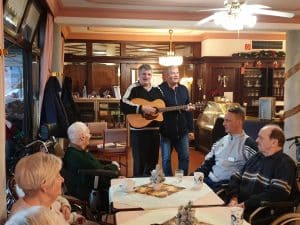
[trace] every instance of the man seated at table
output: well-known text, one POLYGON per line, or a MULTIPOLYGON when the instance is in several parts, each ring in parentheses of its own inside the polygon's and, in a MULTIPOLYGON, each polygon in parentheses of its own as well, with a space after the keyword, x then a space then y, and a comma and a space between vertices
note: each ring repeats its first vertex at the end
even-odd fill
POLYGON ((272 201, 270 202, 283 201, 293 199, 297 190, 296 185, 296 167, 295 163, 287 154, 283 153, 283 149, 285 138, 283 131, 278 125, 265 125, 259 132, 257 140, 259 151, 247 162, 242 170, 233 174, 231 178, 228 186, 225 192, 230 199, 229 206, 237 206, 245 208, 244 214, 246 219, 256 208, 260 207, 260 201, 272 201))
POLYGON ((221 189, 223 184, 227 184, 229 180, 231 175, 236 171, 241 170, 248 159, 256 153, 257 147, 255 141, 246 134, 243 129, 243 125, 245 118, 245 114, 243 110, 239 107, 233 107, 228 109, 227 113, 225 115, 223 125, 227 134, 227 135, 220 139, 220 140, 213 144, 211 151, 207 154, 203 163, 196 171, 203 172, 205 176, 204 181, 207 185, 211 187, 215 192, 221 189))
MULTIPOLYGON (((63 162, 64 164, 64 168, 72 176, 64 179, 70 184, 67 186, 69 194, 73 195, 83 200, 88 200, 90 192, 93 188, 94 184, 94 176, 84 175, 78 174, 78 169, 105 169, 110 170, 119 171, 119 164, 113 160, 113 162, 109 161, 104 162, 97 159, 90 153, 89 153, 87 148, 91 136, 89 128, 85 124, 81 122, 75 122, 68 128, 67 132, 70 143, 64 156, 63 162)), ((110 179, 106 177, 100 177, 99 186, 100 189, 108 189, 110 185, 110 179)))

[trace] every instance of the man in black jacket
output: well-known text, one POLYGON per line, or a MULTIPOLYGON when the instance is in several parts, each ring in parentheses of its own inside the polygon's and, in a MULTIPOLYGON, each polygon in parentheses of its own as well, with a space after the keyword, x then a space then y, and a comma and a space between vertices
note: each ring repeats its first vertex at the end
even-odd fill
MULTIPOLYGON (((131 142, 133 157, 133 176, 137 177, 146 176, 150 175, 151 170, 155 169, 156 164, 158 163, 159 151, 159 143, 160 139, 159 132, 159 123, 154 120, 144 127, 139 128, 131 126, 130 131, 131 142)), ((152 86, 151 82, 152 74, 152 69, 150 65, 145 64, 138 67, 138 81, 129 86, 126 91, 122 98, 120 107, 124 114, 136 114, 140 115, 149 116, 153 115, 157 113, 157 109, 150 103, 159 98, 163 100, 162 91, 157 87, 152 86), (137 98, 147 100, 149 103, 144 104, 142 103, 134 103, 134 99, 136 100, 137 98)))
POLYGON ((166 176, 172 176, 171 157, 171 151, 174 146, 178 154, 179 168, 184 171, 184 175, 188 175, 189 161, 189 138, 194 138, 193 129, 193 120, 192 113, 189 111, 195 108, 189 104, 189 98, 188 89, 183 85, 179 84, 180 77, 179 75, 179 71, 177 66, 172 66, 167 69, 167 76, 166 81, 159 86, 163 92, 165 101, 167 107, 173 106, 177 106, 186 105, 187 107, 183 110, 177 110, 165 112, 163 113, 164 120, 160 130, 161 130, 161 139, 162 161, 163 169, 166 176))
POLYGON ((282 150, 285 140, 284 134, 281 128, 276 125, 265 125, 260 131, 257 140, 259 151, 245 165, 242 171, 238 171, 231 177, 228 188, 226 192, 230 199, 229 206, 237 206, 245 208, 245 214, 246 218, 257 208, 259 207, 261 201, 269 201, 274 202, 279 201, 283 201, 291 199, 296 190, 295 186, 296 178, 296 166, 293 160, 287 155, 282 150))

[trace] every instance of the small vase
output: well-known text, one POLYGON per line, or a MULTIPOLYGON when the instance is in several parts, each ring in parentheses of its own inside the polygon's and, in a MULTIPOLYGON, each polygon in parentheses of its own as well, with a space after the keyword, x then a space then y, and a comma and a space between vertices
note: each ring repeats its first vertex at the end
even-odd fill
POLYGON ((153 188, 155 191, 159 191, 162 187, 162 183, 155 183, 154 185, 153 183, 153 188))

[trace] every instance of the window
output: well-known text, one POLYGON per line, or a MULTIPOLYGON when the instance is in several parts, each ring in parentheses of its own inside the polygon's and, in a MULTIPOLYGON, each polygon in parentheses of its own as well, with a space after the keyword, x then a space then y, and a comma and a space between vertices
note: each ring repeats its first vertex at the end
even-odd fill
POLYGON ((5 41, 5 48, 7 48, 9 52, 8 56, 6 56, 4 60, 5 68, 5 91, 6 117, 9 121, 19 123, 20 127, 18 128, 22 129, 22 121, 24 118, 24 97, 23 62, 23 53, 21 48, 12 44, 8 41, 5 41))

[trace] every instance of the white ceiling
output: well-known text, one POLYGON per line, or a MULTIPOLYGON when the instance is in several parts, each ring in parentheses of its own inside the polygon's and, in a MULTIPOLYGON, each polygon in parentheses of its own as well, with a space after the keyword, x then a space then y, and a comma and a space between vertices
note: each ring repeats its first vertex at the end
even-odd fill
MULTIPOLYGON (((124 0, 47 0, 55 16, 55 22, 64 25, 65 31, 67 31, 67 38, 94 38, 107 35, 116 35, 116 38, 122 35, 134 35, 138 36, 157 35, 155 36, 163 35, 168 36, 168 29, 174 29, 174 36, 193 36, 200 35, 205 32, 220 31, 223 30, 212 23, 208 23, 200 26, 197 22, 214 12, 204 12, 199 10, 223 7, 223 0, 124 0)), ((246 32, 283 32, 289 30, 300 30, 300 0, 248 0, 246 4, 260 4, 269 6, 274 10, 294 12, 296 16, 291 19, 269 16, 258 16, 257 24, 254 28, 246 30, 246 32)))

